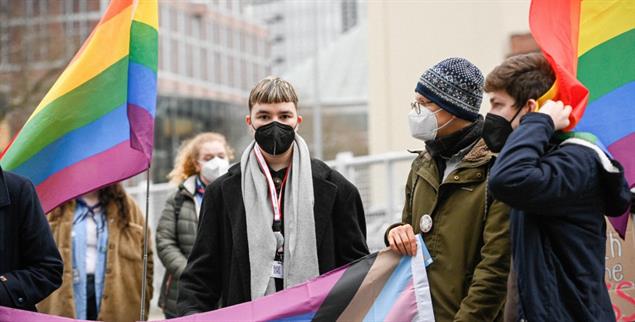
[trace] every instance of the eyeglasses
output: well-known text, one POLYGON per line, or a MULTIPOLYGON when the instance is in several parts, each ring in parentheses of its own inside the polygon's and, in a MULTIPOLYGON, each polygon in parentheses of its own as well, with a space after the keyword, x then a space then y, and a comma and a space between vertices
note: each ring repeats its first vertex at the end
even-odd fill
MULTIPOLYGON (((411 101, 411 109, 414 110, 417 114, 421 114, 422 107, 423 108, 427 108, 426 105, 433 103, 429 101, 430 102, 421 103, 417 101, 413 101, 412 103, 411 101)), ((440 111, 441 111, 441 108, 436 109, 438 110, 430 111, 435 114, 440 111)))

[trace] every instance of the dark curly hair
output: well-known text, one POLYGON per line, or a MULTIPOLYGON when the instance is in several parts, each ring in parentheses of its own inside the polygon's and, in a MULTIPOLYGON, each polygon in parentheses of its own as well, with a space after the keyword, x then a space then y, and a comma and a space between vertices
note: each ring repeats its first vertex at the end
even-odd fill
MULTIPOLYGON (((105 210, 109 208, 110 204, 114 203, 116 205, 119 215, 119 220, 124 226, 128 226, 130 219, 130 208, 127 199, 127 195, 123 187, 120 183, 116 183, 102 188, 98 191, 98 198, 102 206, 102 209, 105 210)), ((66 209, 71 206, 72 201, 69 201, 54 209, 50 214, 52 221, 62 216, 66 209)), ((106 217, 107 217, 113 214, 105 213, 106 217)))

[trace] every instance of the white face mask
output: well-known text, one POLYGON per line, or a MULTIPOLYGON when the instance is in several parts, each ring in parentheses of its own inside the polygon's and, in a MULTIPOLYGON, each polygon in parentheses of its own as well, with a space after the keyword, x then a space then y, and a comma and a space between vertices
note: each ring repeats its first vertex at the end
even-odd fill
POLYGON ((424 141, 428 141, 436 139, 438 130, 442 129, 448 125, 452 122, 453 118, 440 127, 437 126, 438 122, 437 121, 436 114, 442 110, 440 109, 434 112, 433 112, 426 108, 421 108, 419 113, 413 109, 409 112, 408 116, 409 120, 409 126, 411 134, 414 138, 424 141))
POLYGON ((218 157, 213 157, 215 158, 209 160, 205 162, 199 162, 201 166, 201 176, 209 183, 213 182, 216 179, 226 173, 229 167, 229 163, 227 159, 222 158, 218 157))

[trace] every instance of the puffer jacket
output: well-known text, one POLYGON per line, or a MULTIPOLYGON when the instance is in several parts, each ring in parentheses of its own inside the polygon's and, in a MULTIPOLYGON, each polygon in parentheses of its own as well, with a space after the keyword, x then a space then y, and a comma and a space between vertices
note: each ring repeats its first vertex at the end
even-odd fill
POLYGON ((198 214, 194 199, 195 184, 196 176, 191 176, 182 183, 175 192, 168 197, 157 227, 156 236, 156 242, 158 255, 166 269, 160 292, 159 305, 168 317, 176 316, 177 312, 176 306, 178 286, 178 281, 187 263, 187 259, 192 249, 196 237, 198 222, 198 214), (180 209, 177 216, 176 208, 180 209))

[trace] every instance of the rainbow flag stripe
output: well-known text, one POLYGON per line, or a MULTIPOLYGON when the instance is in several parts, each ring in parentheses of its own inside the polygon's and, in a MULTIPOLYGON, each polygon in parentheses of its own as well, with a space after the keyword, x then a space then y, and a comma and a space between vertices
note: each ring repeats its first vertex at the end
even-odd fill
POLYGON ((32 114, 22 129, 3 153, 0 164, 4 169, 26 176, 34 183, 45 211, 49 211, 60 204, 79 195, 132 176, 148 168, 152 154, 153 132, 157 87, 158 27, 158 5, 156 0, 113 0, 91 34, 32 114))
MULTIPOLYGON (((570 130, 589 132, 597 137, 600 145, 624 166, 626 178, 632 188, 635 184, 635 94, 635 0, 609 0, 601 1, 567 0, 556 1, 546 0, 532 0, 530 12, 530 25, 533 36, 556 72, 558 93, 555 98, 573 106, 570 130)), ((609 219, 618 233, 624 238, 628 215, 609 219)))

